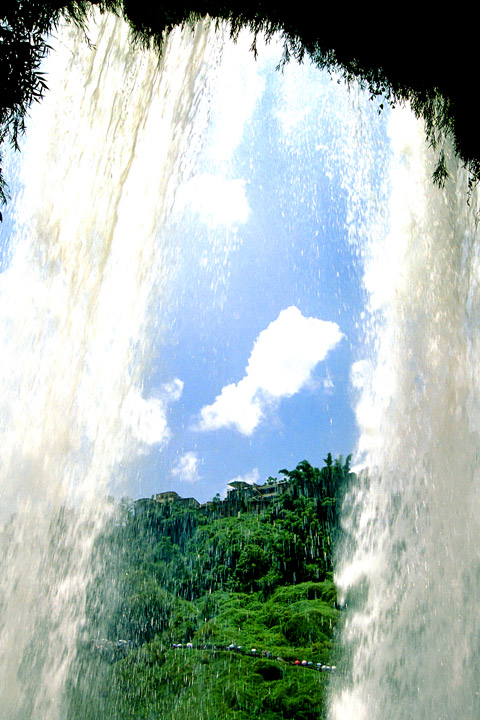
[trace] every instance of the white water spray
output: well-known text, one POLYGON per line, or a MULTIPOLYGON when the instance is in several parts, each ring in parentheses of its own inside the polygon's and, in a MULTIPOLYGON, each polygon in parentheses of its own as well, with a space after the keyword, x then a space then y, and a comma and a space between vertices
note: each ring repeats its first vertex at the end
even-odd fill
POLYGON ((23 156, 20 198, 16 200, 16 230, 10 244, 7 268, 0 278, 0 332, 2 371, 0 380, 1 466, 1 512, 6 524, 2 532, 0 586, 0 716, 1 720, 54 719, 62 717, 62 692, 85 616, 86 588, 94 569, 89 566, 92 546, 108 509, 103 498, 124 464, 137 454, 145 437, 162 439, 162 418, 142 395, 143 371, 151 349, 155 299, 167 286, 175 264, 175 248, 161 242, 161 227, 173 205, 179 181, 188 180, 208 117, 208 74, 214 73, 221 46, 201 24, 192 32, 172 34, 160 64, 155 53, 132 52, 126 27, 112 16, 91 29, 93 50, 79 33, 64 31, 47 65, 50 92, 32 122, 23 156))
POLYGON ((372 356, 356 364, 353 380, 360 392, 357 414, 361 432, 359 453, 369 471, 347 499, 345 525, 347 539, 336 577, 347 606, 344 636, 348 680, 337 688, 332 700, 331 717, 335 720, 443 720, 475 718, 479 711, 479 633, 478 606, 480 590, 479 437, 480 404, 478 364, 480 314, 478 233, 475 221, 475 196, 468 208, 465 173, 457 171, 443 192, 432 185, 433 157, 426 147, 422 127, 406 109, 392 113, 390 128, 393 156, 390 169, 389 231, 386 236, 372 225, 365 252, 365 286, 369 296, 368 333, 372 356))
MULTIPOLYGON (((143 369, 151 351, 154 297, 166 295, 179 248, 163 243, 161 229, 177 199, 178 184, 189 180, 208 120, 208 91, 220 52, 203 28, 171 39, 160 68, 154 55, 132 53, 125 29, 112 18, 99 26, 94 52, 72 33, 64 35, 49 63, 51 87, 38 120, 31 125, 24 154, 24 189, 17 204, 17 231, 10 248, 9 264, 0 281, 2 364, 0 408, 3 441, 0 449, 2 514, 15 517, 3 529, 0 587, 0 716, 1 720, 61 719, 62 691, 84 618, 91 549, 108 509, 101 500, 113 477, 137 450, 146 434, 162 428, 145 428, 141 414, 143 369)), ((369 333, 374 356, 356 368, 356 382, 363 387, 358 416, 362 431, 360 450, 371 469, 368 480, 349 499, 352 513, 345 523, 351 542, 339 568, 338 581, 352 608, 345 631, 351 662, 351 680, 331 701, 334 720, 474 717, 478 713, 477 606, 478 592, 478 494, 475 489, 480 409, 478 394, 478 253, 475 247, 476 230, 467 209, 461 178, 443 194, 430 185, 431 168, 420 128, 406 115, 392 131, 394 158, 391 169, 390 232, 385 243, 385 220, 379 208, 365 225, 365 206, 375 205, 368 188, 375 165, 362 150, 341 146, 349 162, 344 183, 351 193, 350 222, 365 268, 365 286, 370 298, 369 333)))

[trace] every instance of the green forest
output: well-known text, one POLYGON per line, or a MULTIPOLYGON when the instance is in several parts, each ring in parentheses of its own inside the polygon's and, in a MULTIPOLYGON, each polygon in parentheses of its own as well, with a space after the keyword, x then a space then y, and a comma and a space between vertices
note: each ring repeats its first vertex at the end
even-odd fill
POLYGON ((114 511, 95 548, 97 572, 90 584, 87 609, 88 625, 82 629, 66 695, 64 715, 69 720, 167 720, 177 718, 199 720, 291 718, 297 720, 319 720, 326 717, 326 690, 329 682, 341 672, 341 659, 334 639, 341 615, 332 578, 333 551, 341 536, 337 509, 351 480, 350 461, 328 455, 321 470, 302 460, 293 471, 279 470, 280 479, 271 476, 263 487, 269 497, 257 498, 236 491, 195 508, 179 502, 159 502, 155 499, 115 503, 114 511))

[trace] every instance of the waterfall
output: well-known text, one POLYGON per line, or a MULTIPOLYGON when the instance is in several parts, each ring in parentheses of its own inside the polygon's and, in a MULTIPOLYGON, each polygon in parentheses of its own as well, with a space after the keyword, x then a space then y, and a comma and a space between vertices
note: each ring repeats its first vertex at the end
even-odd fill
MULTIPOLYGON (((174 273, 184 274, 190 250, 200 264, 205 256, 170 234, 170 215, 185 202, 180 189, 198 181, 195 168, 210 131, 213 88, 228 39, 205 24, 171 34, 162 56, 132 48, 125 25, 112 16, 91 24, 88 44, 81 33, 67 26, 52 42, 54 49, 46 64, 50 90, 30 123, 15 189, 15 221, 0 268, 0 419, 2 434, 0 456, 0 720, 61 720, 64 686, 84 632, 88 585, 95 576, 91 550, 113 508, 107 497, 145 445, 145 436, 155 435, 155 409, 145 392, 145 375, 155 351, 155 335, 160 332, 158 305, 169 306, 174 273), (151 409, 148 423, 141 408, 151 409)), ((353 368, 352 383, 357 394, 358 456, 365 469, 345 500, 343 545, 338 555, 337 582, 344 607, 344 664, 333 683, 330 704, 331 720, 470 719, 478 714, 479 632, 476 608, 480 582, 478 470, 480 417, 478 338, 480 257, 474 193, 467 206, 467 178, 451 156, 452 177, 442 191, 432 185, 433 156, 425 145, 422 127, 409 110, 398 108, 389 115, 389 148, 380 150, 367 95, 331 82, 319 101, 317 151, 322 153, 324 177, 339 179, 339 195, 346 198, 346 233, 364 278, 364 345, 353 368)), ((287 98, 278 98, 277 116, 298 163, 307 169, 305 184, 316 184, 316 171, 291 128, 307 111, 299 102, 297 118, 286 117, 287 98)), ((237 241, 234 236, 208 246, 213 271, 228 274, 226 257, 237 241)), ((299 207, 309 197, 299 182, 299 207)), ((293 74, 288 91, 301 86, 293 74)))
POLYGON ((204 25, 171 35, 160 63, 156 54, 132 50, 127 27, 113 16, 90 26, 90 47, 80 32, 67 28, 51 42, 55 47, 46 67, 51 90, 32 120, 23 153, 15 207, 15 221, 0 281, 0 327, 2 370, 0 382, 1 462, 0 494, 2 519, 0 568, 0 717, 5 720, 62 718, 62 690, 85 619, 86 587, 94 572, 90 562, 92 546, 110 508, 104 497, 122 475, 122 468, 141 448, 143 429, 138 407, 148 401, 142 395, 143 372, 149 357, 155 328, 155 298, 166 294, 175 263, 175 247, 165 245, 160 230, 174 202, 179 180, 188 180, 208 116, 208 75, 214 72, 222 43, 204 25))
POLYGON ((339 558, 336 578, 345 608, 345 679, 339 679, 333 692, 330 717, 335 720, 437 719, 477 717, 479 712, 478 603, 480 587, 479 540, 479 380, 478 369, 479 269, 477 199, 473 193, 468 206, 466 173, 449 157, 452 175, 443 192, 432 185, 433 155, 426 146, 421 126, 406 109, 398 109, 390 115, 389 132, 392 151, 389 172, 388 222, 386 234, 369 225, 370 236, 362 254, 367 305, 365 324, 366 346, 371 349, 353 367, 353 381, 358 393, 357 418, 360 431, 358 455, 365 467, 345 504, 345 543, 339 558))

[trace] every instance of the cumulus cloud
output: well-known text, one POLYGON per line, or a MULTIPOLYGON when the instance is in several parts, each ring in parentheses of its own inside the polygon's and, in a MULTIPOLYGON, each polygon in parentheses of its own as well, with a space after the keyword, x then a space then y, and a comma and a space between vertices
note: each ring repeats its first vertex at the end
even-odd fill
POLYGON ((171 471, 171 475, 182 481, 193 483, 199 480, 199 459, 196 453, 190 451, 181 456, 176 464, 171 471))
POLYGON ((250 484, 257 484, 260 478, 260 474, 258 468, 256 467, 251 470, 252 471, 245 473, 247 474, 237 476, 229 482, 235 482, 239 481, 244 482, 250 484))
POLYGON ((277 319, 261 332, 256 340, 248 362, 244 377, 238 382, 225 386, 212 404, 201 408, 198 426, 199 430, 213 430, 225 427, 233 427, 243 434, 251 435, 263 418, 266 409, 281 400, 292 396, 308 385, 315 366, 326 357, 327 353, 338 344, 342 336, 338 324, 310 317, 304 317, 294 305, 280 312, 277 319))
POLYGON ((124 401, 122 411, 122 416, 125 426, 134 438, 144 445, 166 444, 172 435, 168 426, 167 417, 168 406, 179 399, 183 390, 183 382, 177 378, 161 387, 158 397, 144 398, 138 388, 131 388, 124 401))
POLYGON ((246 195, 244 179, 226 179, 218 175, 206 174, 201 174, 193 177, 179 188, 175 206, 177 211, 182 211, 188 207, 199 216, 200 220, 209 227, 213 228, 220 227, 234 227, 247 222, 250 211, 246 195))

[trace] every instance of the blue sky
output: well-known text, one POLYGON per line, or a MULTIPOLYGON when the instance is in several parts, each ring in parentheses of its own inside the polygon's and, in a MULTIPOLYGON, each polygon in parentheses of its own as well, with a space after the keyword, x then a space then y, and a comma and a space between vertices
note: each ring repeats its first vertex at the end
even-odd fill
MULTIPOLYGON (((162 331, 147 387, 152 394, 175 379, 182 383, 181 391, 164 407, 169 430, 168 439, 143 459, 137 471, 138 486, 132 485, 132 495, 147 495, 170 488, 204 502, 217 492, 224 493, 228 481, 241 478, 262 483, 281 468, 293 468, 302 458, 320 466, 327 452, 345 455, 355 451, 356 433, 349 368, 361 355, 362 271, 347 228, 347 193, 342 158, 351 142, 350 127, 341 118, 351 110, 352 98, 329 77, 306 65, 287 67, 282 74, 275 70, 279 51, 266 50, 255 65, 244 49, 234 48, 240 78, 254 72, 247 87, 256 86, 255 103, 242 100, 251 111, 246 113, 236 142, 228 141, 231 114, 241 113, 242 98, 234 98, 243 82, 233 75, 220 93, 218 117, 199 163, 199 175, 181 195, 182 213, 167 230, 187 249, 161 322, 162 331), (217 198, 224 214, 218 216, 217 198), (218 159, 217 144, 224 154, 218 159), (208 207, 214 197, 214 210, 208 207)), ((371 116, 380 140, 385 129, 372 106, 371 116)))
MULTIPOLYGON (((157 230, 158 247, 166 248, 161 292, 155 301, 148 325, 152 336, 140 383, 135 369, 130 390, 122 385, 117 425, 125 425, 113 443, 112 457, 120 457, 122 483, 115 493, 137 498, 172 489, 203 502, 225 492, 229 481, 240 478, 261 483, 284 467, 291 469, 304 458, 320 467, 327 453, 346 455, 355 451, 356 440, 351 365, 364 356, 362 245, 368 232, 368 210, 378 192, 388 153, 385 149, 386 119, 366 96, 308 65, 288 64, 281 73, 276 69, 282 49, 274 44, 260 48, 258 61, 254 60, 246 34, 236 44, 226 43, 221 63, 210 67, 197 121, 201 138, 183 164, 189 169, 183 174, 166 221, 157 230), (131 452, 120 450, 134 439, 131 452)), ((100 158, 107 167, 121 155, 114 143, 109 151, 100 127, 95 143, 90 134, 98 123, 76 112, 79 85, 69 89, 55 78, 62 58, 49 67, 52 86, 60 87, 57 111, 54 90, 34 113, 22 156, 10 162, 11 176, 22 166, 26 189, 22 202, 34 219, 31 227, 63 228, 49 243, 54 258, 61 257, 75 245, 67 233, 78 233, 78 256, 90 253, 82 237, 84 218, 77 208, 103 207, 101 197, 108 181, 100 179, 95 189, 88 174, 100 158), (58 122, 70 131, 65 140, 58 138, 58 122), (55 244, 65 228, 65 237, 58 253, 55 244), (49 210, 52 196, 58 206, 49 210)), ((79 341, 58 303, 66 290, 63 270, 40 291, 36 272, 25 277, 33 311, 25 300, 25 312, 36 315, 44 293, 47 323, 58 315, 58 326, 71 328, 56 342, 71 345, 61 372, 46 365, 45 376, 69 375, 69 364, 104 353, 111 365, 82 369, 92 400, 78 399, 70 436, 98 440, 110 415, 106 397, 123 383, 122 353, 129 357, 128 342, 144 347, 143 338, 120 340, 122 325, 136 322, 137 298, 127 300, 128 264, 134 262, 131 232, 139 232, 135 221, 148 215, 141 203, 155 196, 154 163, 150 162, 159 133, 145 134, 148 140, 136 144, 138 167, 130 185, 121 190, 131 201, 118 210, 114 193, 110 206, 119 217, 119 255, 112 254, 111 267, 120 267, 120 276, 101 291, 107 302, 90 342, 79 341), (104 331, 104 348, 97 344, 98 327, 104 331)), ((57 434, 69 407, 62 399, 45 437, 57 434)), ((8 247, 15 203, 5 213, 1 247, 8 247)), ((5 289, 16 283, 5 274, 2 286, 7 307, 13 303, 5 289)), ((66 74, 81 84, 80 60, 66 74)), ((72 288, 80 298, 73 254, 72 288)), ((59 48, 71 62, 68 37, 59 48)), ((109 94, 114 83, 107 75, 102 95, 109 94)), ((85 266, 86 284, 94 276, 85 266)), ((149 116, 143 126, 156 128, 149 116)), ((89 48, 81 49, 88 62, 89 48)), ((89 103, 88 87, 83 104, 89 103)))

